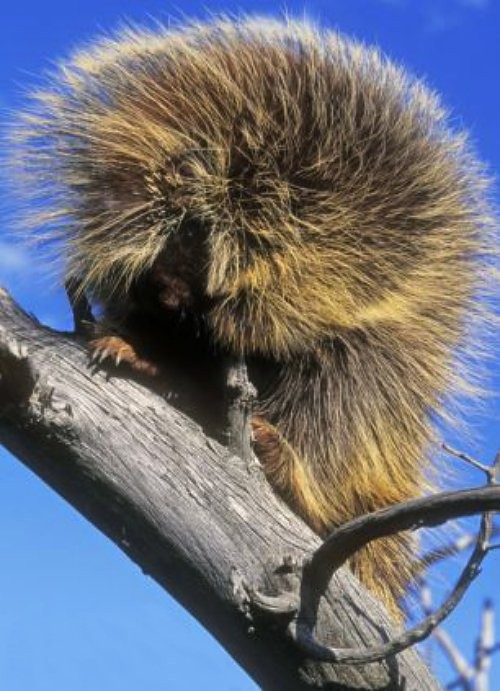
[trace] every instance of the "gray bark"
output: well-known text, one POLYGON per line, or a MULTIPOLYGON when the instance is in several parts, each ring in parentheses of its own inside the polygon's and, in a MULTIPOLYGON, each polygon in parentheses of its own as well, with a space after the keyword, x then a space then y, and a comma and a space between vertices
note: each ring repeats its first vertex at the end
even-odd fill
MULTIPOLYGON (((324 664, 305 659, 285 634, 287 622, 253 613, 247 598, 248 587, 275 594, 276 589, 298 587, 298 575, 275 573, 288 557, 299 561, 317 547, 320 539, 274 495, 259 469, 234 455, 204 434, 200 427, 169 404, 162 396, 135 382, 89 370, 85 348, 70 335, 58 333, 40 325, 16 306, 5 292, 0 290, 0 442, 81 512, 197 618, 209 630, 264 690, 285 691, 308 689, 405 689, 409 691, 427 691, 440 688, 413 649, 383 662, 356 666, 324 664)), ((320 605, 315 633, 320 642, 338 647, 371 646, 387 640, 392 634, 391 623, 379 604, 345 568, 337 571, 320 605)))

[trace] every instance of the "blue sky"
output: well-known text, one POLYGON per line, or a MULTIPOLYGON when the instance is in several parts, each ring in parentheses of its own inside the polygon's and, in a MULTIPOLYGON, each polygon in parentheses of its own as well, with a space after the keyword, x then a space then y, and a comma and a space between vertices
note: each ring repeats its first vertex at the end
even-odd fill
MULTIPOLYGON (((208 691, 245 691, 256 688, 220 646, 183 610, 106 539, 12 457, 0 450, 0 548, 3 556, 0 572, 0 682, 6 691, 166 691, 187 691, 202 687, 208 691)), ((4 113, 23 104, 23 88, 37 80, 36 76, 55 60, 100 31, 114 28, 124 20, 146 21, 151 17, 166 21, 183 15, 203 17, 206 12, 248 12, 301 15, 377 45, 441 92, 456 124, 468 127, 479 153, 498 179, 500 166, 498 69, 500 65, 500 6, 497 0, 331 0, 279 3, 261 0, 232 2, 131 0, 15 0, 4 0, 0 30, 0 110, 4 113)), ((24 249, 8 244, 0 230, 0 283, 6 285, 27 309, 52 326, 67 328, 71 321, 63 293, 52 286, 24 249)), ((481 600, 488 593, 500 604, 498 582, 500 551, 490 556, 482 574, 448 626, 465 653, 472 651, 481 600)), ((476 442, 455 442, 488 460, 500 446, 499 407, 492 399, 472 416, 476 442)), ((11 200, 0 190, 3 221, 13 209, 11 200)), ((441 680, 450 679, 446 663, 436 654, 435 660, 441 680)), ((491 362, 492 384, 500 391, 500 368, 491 362)), ((500 657, 496 661, 492 689, 500 687, 500 657)), ((464 481, 480 480, 464 470, 459 474, 464 481)))

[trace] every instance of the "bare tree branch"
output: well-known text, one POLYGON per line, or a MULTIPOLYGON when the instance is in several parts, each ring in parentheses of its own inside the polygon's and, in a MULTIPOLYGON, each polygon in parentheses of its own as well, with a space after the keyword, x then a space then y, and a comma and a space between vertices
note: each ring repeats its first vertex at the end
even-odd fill
MULTIPOLYGON (((0 360, 3 369, 0 384, 0 441, 82 513, 199 619, 264 689, 293 691, 317 688, 333 691, 360 689, 433 691, 439 687, 413 649, 383 662, 353 667, 311 661, 287 639, 286 631, 289 617, 261 617, 252 608, 248 592, 253 590, 270 595, 287 590, 298 593, 301 578, 295 567, 319 546, 320 540, 274 495, 261 472, 249 473, 246 463, 206 436, 194 422, 173 409, 164 398, 136 383, 89 372, 86 352, 72 337, 43 328, 16 307, 5 293, 0 292, 0 360)), ((367 648, 392 638, 394 630, 379 604, 346 569, 340 569, 321 598, 315 633, 330 646, 367 648)))
POLYGON ((462 683, 467 687, 470 687, 475 677, 475 670, 467 662, 465 658, 460 652, 450 635, 441 627, 437 627, 433 633, 435 639, 439 644, 454 667, 459 676, 458 681, 462 683))
POLYGON ((488 598, 484 603, 481 615, 481 619, 480 632, 476 648, 475 671, 476 669, 476 687, 475 691, 488 691, 492 657, 492 651, 495 641, 494 610, 492 601, 488 598))
MULTIPOLYGON (((447 690, 460 688, 466 691, 489 691, 492 657, 496 649, 500 649, 500 644, 494 645, 495 636, 494 625, 494 612, 492 600, 486 599, 482 608, 479 634, 476 649, 474 664, 469 664, 449 633, 439 626, 434 629, 432 633, 433 638, 438 644, 458 676, 451 682, 446 685, 447 690)), ((432 593, 427 583, 422 581, 420 591, 422 610, 427 614, 431 612, 432 606, 432 593)))
POLYGON ((446 443, 442 443, 442 449, 450 455, 468 464, 484 473, 488 475, 491 471, 490 467, 484 464, 473 458, 469 455, 465 453, 455 449, 446 443))
POLYGON ((232 453, 241 457, 249 466, 258 464, 252 449, 251 438, 250 420, 254 403, 257 395, 256 389, 249 380, 246 364, 242 357, 234 361, 229 359, 226 378, 227 386, 228 430, 227 434, 228 438, 227 446, 232 453))
MULTIPOLYGON (((313 606, 304 607, 302 603, 315 598, 309 593, 322 593, 327 581, 324 577, 327 570, 332 568, 324 560, 324 554, 315 564, 315 557, 324 547, 319 548, 304 573, 302 588, 303 593, 300 611, 296 621, 291 624, 291 635, 298 645, 314 659, 355 664, 376 661, 395 654, 425 639, 456 607, 472 582, 479 573, 481 563, 488 551, 488 543, 491 527, 491 513, 483 514, 480 535, 475 549, 451 593, 438 610, 424 619, 421 623, 383 645, 364 650, 360 649, 345 650, 321 645, 311 633, 314 629, 316 597, 313 606), (321 574, 319 581, 317 573, 321 574)), ((409 502, 389 510, 401 515, 401 529, 414 524, 409 518, 412 512, 423 517, 416 525, 435 525, 433 514, 444 517, 438 521, 443 523, 445 513, 449 513, 453 517, 457 517, 461 507, 465 516, 473 505, 478 512, 490 507, 500 507, 500 487, 487 487, 491 492, 485 495, 482 490, 470 490, 463 492, 450 493, 446 496, 440 495, 431 498, 432 509, 423 502, 418 508, 412 506, 407 514, 408 506, 415 502, 409 502), (450 500, 455 504, 452 510, 450 500), (477 497, 472 496, 475 492, 479 493, 477 497), (453 499, 450 494, 458 495, 453 499), (484 502, 479 506, 476 501, 484 502), (437 508, 442 502, 442 508, 437 508)), ((333 539, 337 533, 351 524, 346 524, 338 529, 325 544, 330 543, 328 550, 338 559, 338 553, 342 553, 342 542, 340 549, 334 552, 332 546, 333 539)), ((380 533, 370 525, 365 534, 368 543, 370 535, 380 533)), ((349 550, 358 541, 354 539, 347 551, 347 558, 352 554, 349 550)), ((370 515, 374 521, 377 517, 377 513, 370 515)), ((392 525, 392 519, 387 521, 386 526, 392 525)), ((358 525, 354 530, 361 530, 358 525)))
MULTIPOLYGON (((500 464, 499 453, 491 467, 480 465, 487 478, 489 485, 481 489, 449 492, 410 501, 357 518, 337 528, 318 549, 304 567, 300 602, 297 606, 297 615, 290 624, 289 631, 291 637, 306 654, 314 659, 339 663, 357 664, 380 660, 397 653, 425 639, 455 608, 480 570, 480 566, 489 549, 493 523, 493 511, 500 508, 500 486, 496 485, 500 464), (313 633, 320 599, 335 571, 342 565, 358 550, 372 540, 405 530, 438 525, 448 520, 474 513, 482 513, 481 526, 475 548, 450 595, 436 612, 427 616, 422 622, 383 645, 367 649, 342 649, 321 644, 313 633)), ((270 604, 257 597, 256 601, 261 608, 269 609, 270 604)), ((287 609, 291 609, 291 602, 286 602, 287 609)))
MULTIPOLYGON (((470 689, 470 682, 474 679, 475 671, 469 664, 451 637, 441 626, 437 626, 432 632, 433 637, 437 642, 459 677, 446 688, 454 688, 461 686, 466 689, 470 689)), ((422 581, 420 592, 421 605, 425 615, 430 617, 433 608, 432 603, 432 592, 428 584, 424 581, 422 581)))

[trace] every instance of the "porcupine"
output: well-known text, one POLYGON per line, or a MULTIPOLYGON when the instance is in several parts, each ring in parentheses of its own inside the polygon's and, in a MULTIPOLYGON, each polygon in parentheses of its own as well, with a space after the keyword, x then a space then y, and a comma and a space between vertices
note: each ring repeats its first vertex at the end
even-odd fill
MULTIPOLYGON (((428 488, 427 470, 435 420, 447 391, 460 387, 455 355, 464 345, 469 322, 478 311, 478 289, 484 277, 490 220, 485 176, 463 133, 453 131, 437 96, 374 49, 301 22, 246 18, 239 21, 221 19, 174 29, 133 30, 99 41, 65 61, 35 98, 15 134, 25 176, 43 197, 48 234, 65 260, 65 277, 77 281, 102 311, 99 336, 89 343, 95 357, 157 377, 169 358, 183 352, 208 371, 221 353, 244 357, 259 391, 253 426, 255 448, 270 484, 320 536, 355 516, 423 494, 428 488)), ((416 559, 412 539, 401 535, 371 543, 351 560, 352 571, 396 614, 416 559)))

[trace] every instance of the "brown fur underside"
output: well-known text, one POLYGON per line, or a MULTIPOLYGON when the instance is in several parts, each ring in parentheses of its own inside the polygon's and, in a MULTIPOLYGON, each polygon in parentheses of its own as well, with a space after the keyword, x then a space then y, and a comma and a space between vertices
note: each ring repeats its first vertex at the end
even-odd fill
MULTIPOLYGON (((103 308, 108 322, 132 344, 149 342, 156 355, 150 358, 116 340, 91 344, 96 354, 120 355, 131 366, 148 372, 148 361, 157 369, 171 357, 165 339, 180 339, 180 350, 193 347, 209 370, 211 359, 229 351, 245 355, 260 390, 254 429, 256 447, 272 486, 321 534, 356 515, 424 493, 433 417, 442 410, 443 395, 464 385, 455 357, 480 317, 477 296, 487 282, 491 221, 485 197, 486 181, 462 134, 451 132, 437 97, 374 51, 332 33, 321 34, 305 24, 245 20, 237 24, 222 20, 171 32, 132 32, 79 53, 54 77, 56 86, 36 95, 37 105, 15 136, 23 141, 23 174, 53 201, 44 219, 67 259, 67 275, 75 277, 103 308), (193 314, 203 333, 171 330, 183 313, 193 314)), ((373 544, 353 560, 354 571, 393 610, 412 573, 413 542, 402 536, 373 544)))

